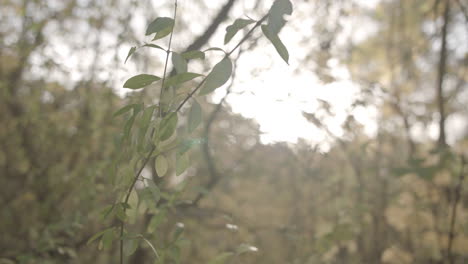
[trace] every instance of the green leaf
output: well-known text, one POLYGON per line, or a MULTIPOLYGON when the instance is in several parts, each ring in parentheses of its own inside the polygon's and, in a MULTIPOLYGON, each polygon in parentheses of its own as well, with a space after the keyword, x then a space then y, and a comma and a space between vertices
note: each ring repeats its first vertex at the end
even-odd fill
POLYGON ((156 107, 155 106, 151 106, 146 108, 145 108, 142 115, 140 123, 139 131, 138 140, 140 147, 142 147, 144 142, 144 139, 148 129, 149 125, 150 122, 153 116, 153 113, 156 107))
POLYGON ((205 95, 209 93, 210 93, 224 84, 228 81, 232 73, 232 64, 229 58, 225 56, 220 62, 216 64, 212 70, 208 75, 205 80, 204 86, 203 87, 200 92, 200 95, 205 95))
POLYGON ((226 44, 234 37, 237 32, 245 27, 250 24, 255 22, 255 21, 248 19, 236 19, 234 23, 226 28, 226 32, 224 40, 224 44, 226 44))
POLYGON ((155 182, 151 179, 147 181, 148 185, 148 187, 147 187, 150 191, 153 197, 154 201, 154 203, 156 203, 160 200, 161 196, 161 192, 157 185, 156 186, 155 182))
POLYGON ((182 174, 188 168, 190 164, 189 158, 187 153, 183 154, 177 154, 176 157, 176 176, 178 176, 182 174))
POLYGON ((160 127, 160 131, 159 137, 161 141, 163 141, 169 139, 175 131, 177 126, 178 120, 178 118, 177 113, 173 112, 169 114, 162 120, 160 127))
POLYGON ((268 17, 268 28, 270 33, 271 31, 271 34, 277 35, 285 24, 286 20, 284 19, 284 15, 291 15, 293 10, 292 3, 288 0, 276 0, 270 9, 268 17))
POLYGON ((126 122, 124 125, 124 131, 123 138, 126 139, 130 137, 130 134, 135 120, 136 114, 135 112, 126 122))
POLYGON ((130 49, 126 58, 124 62, 124 64, 125 64, 129 57, 136 51, 136 47, 131 47, 131 49, 130 49))
POLYGON ((213 259, 208 262, 208 264, 224 264, 228 259, 234 255, 234 253, 230 252, 225 252, 217 256, 213 259))
POLYGON ((171 27, 167 27, 167 28, 158 32, 153 39, 153 41, 160 39, 170 34, 172 30, 172 28, 171 27))
POLYGON ((200 104, 195 100, 194 100, 190 109, 188 119, 188 129, 189 133, 193 132, 199 125, 202 121, 202 110, 200 104))
POLYGON ((102 210, 100 214, 101 214, 102 219, 106 219, 112 212, 115 207, 115 204, 114 204, 106 206, 103 210, 102 210))
POLYGON ((156 40, 164 37, 171 33, 173 29, 174 25, 174 21, 172 18, 166 17, 158 17, 152 22, 150 24, 147 29, 146 34, 146 35, 150 35, 154 33, 156 33, 156 34, 153 40, 156 40))
POLYGON ((264 34, 270 41, 272 43, 279 54, 287 64, 289 64, 288 62, 289 58, 289 54, 286 48, 278 36, 278 35, 271 33, 267 26, 263 25, 261 27, 264 34))
POLYGON ((87 244, 88 245, 92 243, 94 241, 101 237, 107 230, 111 229, 113 228, 109 228, 104 230, 103 230, 95 234, 90 238, 88 239, 87 244))
POLYGON ((185 140, 179 145, 177 153, 179 154, 183 154, 192 148, 193 146, 200 145, 205 142, 205 139, 201 138, 203 139, 189 139, 185 140))
POLYGON ((166 218, 167 213, 166 210, 158 210, 155 215, 151 218, 150 223, 149 223, 147 228, 147 232, 151 233, 155 231, 160 225, 166 221, 167 221, 167 216, 166 218))
POLYGON ((104 249, 109 249, 112 247, 112 243, 115 237, 114 231, 113 228, 110 228, 106 230, 102 236, 102 239, 101 239, 103 246, 104 249))
POLYGON ((182 57, 187 60, 196 59, 204 59, 205 57, 205 53, 201 51, 195 50, 191 51, 185 52, 181 54, 182 57))
POLYGON ((165 49, 158 45, 154 44, 148 44, 148 43, 142 46, 143 47, 149 47, 159 49, 165 51, 166 51, 165 49))
POLYGON ((123 221, 124 223, 127 218, 127 217, 124 207, 122 203, 118 204, 117 204, 115 209, 115 213, 118 219, 122 221, 122 223, 123 221))
POLYGON ((147 205, 149 207, 155 207, 154 198, 155 198, 152 193, 149 187, 147 187, 140 190, 138 190, 138 196, 140 201, 144 201, 147 205))
POLYGON ((133 113, 131 117, 126 121, 124 125, 123 140, 129 138, 133 125, 137 115, 141 110, 143 106, 142 104, 135 104, 133 108, 133 113))
POLYGON ((145 106, 141 103, 137 104, 136 104, 133 109, 133 115, 137 115, 144 107, 145 106))
POLYGON ((197 77, 204 76, 202 75, 197 73, 185 72, 183 73, 177 74, 167 79, 164 86, 166 87, 173 86, 189 81, 197 77))
POLYGON ((141 74, 133 77, 132 77, 125 82, 123 86, 124 88, 135 89, 139 89, 149 85, 154 82, 160 80, 161 78, 157 76, 146 74, 141 74))
POLYGON ((168 168, 168 162, 165 156, 161 154, 156 158, 155 165, 157 174, 159 177, 163 177, 167 172, 168 168))
POLYGON ((126 256, 130 256, 134 254, 138 246, 138 241, 140 240, 134 239, 133 239, 126 240, 126 243, 124 243, 124 253, 126 256))
POLYGON ((131 105, 127 105, 121 108, 113 114, 113 117, 116 117, 125 113, 136 107, 140 106, 140 104, 129 104, 131 105))
POLYGON ((187 72, 187 62, 179 53, 173 52, 172 53, 171 59, 175 69, 177 70, 175 71, 179 74, 187 72))

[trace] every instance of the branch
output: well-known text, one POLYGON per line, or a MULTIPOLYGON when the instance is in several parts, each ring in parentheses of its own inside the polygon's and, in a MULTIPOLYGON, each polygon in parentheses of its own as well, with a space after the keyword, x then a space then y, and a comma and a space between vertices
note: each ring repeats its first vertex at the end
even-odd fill
POLYGON ((221 23, 227 18, 227 15, 233 6, 235 1, 236 0, 228 0, 226 4, 224 5, 208 27, 203 34, 196 39, 186 48, 186 51, 197 50, 201 49, 201 47, 207 43, 221 23))

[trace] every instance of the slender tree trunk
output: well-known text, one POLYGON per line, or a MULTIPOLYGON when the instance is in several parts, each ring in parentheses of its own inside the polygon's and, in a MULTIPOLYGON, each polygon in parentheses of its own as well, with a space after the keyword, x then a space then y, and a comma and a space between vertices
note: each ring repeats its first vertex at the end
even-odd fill
POLYGON ((446 117, 444 101, 443 88, 443 82, 446 71, 447 49, 447 35, 449 22, 450 4, 450 0, 444 0, 445 3, 443 19, 443 23, 441 39, 441 43, 440 56, 438 68, 437 93, 437 104, 440 117, 439 120, 439 131, 438 146, 442 147, 446 146, 446 140, 445 125, 446 117))

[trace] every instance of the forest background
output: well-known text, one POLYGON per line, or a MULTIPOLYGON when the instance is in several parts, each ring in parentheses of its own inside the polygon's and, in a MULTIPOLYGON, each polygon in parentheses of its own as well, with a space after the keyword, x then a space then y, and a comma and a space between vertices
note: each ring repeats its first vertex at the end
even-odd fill
MULTIPOLYGON (((201 143, 190 151, 191 165, 187 171, 177 177, 173 167, 162 177, 157 176, 155 159, 149 162, 142 175, 157 182, 162 194, 176 200, 170 206, 155 213, 140 206, 138 195, 132 196, 128 219, 131 228, 145 234, 159 252, 168 252, 168 263, 295 263, 392 263, 441 264, 468 263, 468 182, 466 178, 468 149, 468 2, 461 0, 385 0, 379 1, 337 0, 293 1, 294 11, 280 35, 290 54, 289 65, 285 64, 260 32, 254 33, 235 54, 233 78, 211 96, 197 99, 203 111, 203 125, 194 132, 201 143), (176 245, 166 248, 175 233, 181 236, 176 245), (231 258, 226 252, 243 252, 231 258)), ((174 1, 87 0, 0 0, 0 233, 0 263, 117 263, 118 242, 102 250, 102 241, 87 243, 90 237, 107 227, 110 220, 101 217, 105 206, 114 202, 121 189, 116 188, 111 169, 120 151, 116 143, 128 116, 113 116, 122 106, 138 102, 154 102, 159 100, 157 88, 130 92, 122 87, 125 80, 139 72, 161 72, 164 55, 153 49, 139 50, 124 64, 130 47, 144 44, 146 26, 158 16, 172 16, 174 1)), ((185 1, 180 0, 173 48, 182 51, 222 47, 226 27, 239 17, 260 19, 273 2, 268 0, 185 1)), ((149 244, 142 242, 125 258, 130 263, 154 263, 155 257, 149 244)), ((202 71, 217 61, 208 56, 205 60, 197 60, 193 67, 202 71)))

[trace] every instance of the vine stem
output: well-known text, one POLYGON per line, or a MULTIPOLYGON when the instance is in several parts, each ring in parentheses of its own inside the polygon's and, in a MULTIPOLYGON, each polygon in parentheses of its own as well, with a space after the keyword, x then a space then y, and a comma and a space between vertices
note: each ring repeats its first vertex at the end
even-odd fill
MULTIPOLYGON (((156 145, 152 145, 151 149, 143 161, 141 166, 135 175, 131 184, 127 190, 127 193, 124 199, 124 203, 127 204, 134 187, 140 176, 143 170, 146 166, 153 154, 156 149, 156 145)), ((261 25, 265 21, 268 16, 268 14, 260 19, 237 44, 232 50, 225 54, 224 58, 228 57, 235 51, 248 39, 255 29, 261 25)), ((168 60, 171 48, 172 39, 173 31, 171 31, 168 48, 166 51, 166 58, 164 67, 164 71, 162 80, 160 96, 160 100, 161 100, 163 93, 167 70, 168 60)), ((177 108, 175 112, 179 112, 184 105, 199 89, 203 85, 206 80, 206 76, 196 87, 182 102, 177 108)), ((123 264, 123 252, 124 242, 122 238, 124 233, 125 222, 121 220, 120 229, 120 248, 119 252, 120 258, 120 264, 123 264)), ((174 11, 174 26, 177 12, 177 0, 175 0, 174 11)), ((161 109, 161 102, 160 104, 158 116, 162 117, 163 113, 161 109)), ((125 213, 127 209, 125 205, 123 209, 125 213)), ((154 134, 154 130, 150 134, 154 134)))
MULTIPOLYGON (((170 34, 169 40, 168 47, 166 51, 166 56, 163 73, 161 85, 160 97, 160 105, 158 109, 158 113, 159 117, 162 117, 162 112, 161 101, 163 94, 167 70, 168 60, 171 48, 173 34, 175 26, 177 13, 177 0, 175 0, 174 5, 174 13, 173 17, 174 23, 173 28, 170 34)), ((127 190, 127 193, 124 200, 124 204, 127 204, 134 187, 140 176, 143 170, 153 154, 157 147, 153 144, 150 151, 143 161, 143 163, 137 172, 131 184, 127 190)), ((124 247, 124 241, 122 238, 124 234, 125 222, 121 219, 120 228, 120 246, 119 248, 120 264, 124 263, 123 251, 124 247)), ((124 214, 127 210, 127 206, 123 206, 124 214)), ((151 132, 151 139, 155 130, 153 129, 151 132)))

